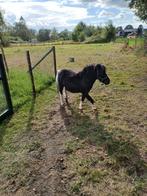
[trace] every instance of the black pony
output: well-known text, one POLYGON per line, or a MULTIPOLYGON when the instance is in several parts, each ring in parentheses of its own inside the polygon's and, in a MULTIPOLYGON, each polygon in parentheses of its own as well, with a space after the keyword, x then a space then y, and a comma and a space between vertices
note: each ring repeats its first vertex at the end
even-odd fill
POLYGON ((79 109, 82 109, 82 103, 86 97, 91 103, 94 110, 95 109, 96 109, 94 105, 94 101, 90 95, 89 96, 89 91, 90 91, 94 83, 97 79, 101 82, 107 85, 110 83, 110 80, 106 73, 106 69, 104 65, 98 64, 93 64, 86 66, 83 70, 77 73, 73 72, 74 71, 64 69, 57 72, 56 80, 59 92, 61 106, 64 104, 63 99, 63 89, 65 89, 65 96, 66 102, 68 102, 66 90, 71 92, 74 93, 82 93, 82 97, 80 101, 79 109))

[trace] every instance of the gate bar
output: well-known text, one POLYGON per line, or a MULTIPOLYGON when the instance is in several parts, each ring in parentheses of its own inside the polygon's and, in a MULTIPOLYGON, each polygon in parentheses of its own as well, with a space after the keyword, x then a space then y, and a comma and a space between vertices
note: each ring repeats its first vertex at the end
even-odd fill
POLYGON ((0 54, 0 66, 1 74, 1 78, 3 85, 5 95, 8 108, 8 110, 7 108, 1 116, 0 114, 0 120, 5 118, 10 115, 13 114, 13 107, 11 97, 8 83, 5 69, 4 65, 3 58, 2 54, 0 54))

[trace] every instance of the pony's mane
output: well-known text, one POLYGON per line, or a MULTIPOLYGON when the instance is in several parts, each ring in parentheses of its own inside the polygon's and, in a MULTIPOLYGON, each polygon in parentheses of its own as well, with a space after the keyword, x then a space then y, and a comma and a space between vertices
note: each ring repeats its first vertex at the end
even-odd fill
POLYGON ((95 64, 91 64, 86 66, 81 70, 83 71, 78 72, 77 75, 81 77, 82 76, 84 75, 82 74, 86 75, 84 74, 90 71, 94 70, 95 66, 95 64))

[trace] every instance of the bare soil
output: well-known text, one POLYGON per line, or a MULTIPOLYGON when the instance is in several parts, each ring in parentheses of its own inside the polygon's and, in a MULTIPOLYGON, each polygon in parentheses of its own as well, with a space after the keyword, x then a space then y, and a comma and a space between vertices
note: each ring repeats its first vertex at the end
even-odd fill
MULTIPOLYGON (((67 167, 66 160, 67 154, 65 145, 65 141, 72 140, 73 136, 68 132, 66 126, 69 122, 70 110, 66 108, 69 114, 66 119, 67 112, 66 114, 65 109, 61 107, 57 99, 52 106, 45 109, 41 119, 34 118, 28 125, 28 129, 30 128, 27 133, 23 133, 25 134, 17 137, 19 138, 14 139, 17 144, 18 148, 23 145, 27 146, 25 153, 21 152, 21 156, 18 159, 23 156, 23 167, 20 163, 21 170, 16 166, 14 174, 9 177, 4 178, 4 177, 0 175, 0 186, 2 191, 0 195, 32 196, 58 196, 71 195, 68 185, 73 174, 67 167)), ((17 161, 21 163, 21 160, 17 161)))
MULTIPOLYGON (((27 154, 29 162, 28 165, 29 165, 27 177, 27 183, 23 186, 20 185, 16 191, 14 187, 14 195, 31 196, 35 195, 40 196, 58 196, 70 195, 69 190, 68 183, 72 175, 68 169, 66 165, 66 157, 67 155, 65 145, 65 140, 72 139, 72 137, 67 130, 65 123, 68 123, 68 119, 64 115, 64 109, 60 108, 59 103, 55 103, 51 108, 46 108, 44 115, 41 120, 41 124, 43 124, 39 128, 34 125, 30 134, 28 140, 34 140, 35 138, 39 139, 39 147, 36 149, 29 150, 28 154, 27 154)), ((17 179, 14 180, 17 181, 17 179)))

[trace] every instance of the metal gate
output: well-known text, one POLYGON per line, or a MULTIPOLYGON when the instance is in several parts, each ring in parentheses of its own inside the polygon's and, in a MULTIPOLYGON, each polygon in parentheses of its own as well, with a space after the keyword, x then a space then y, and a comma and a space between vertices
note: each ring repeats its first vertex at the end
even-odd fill
POLYGON ((8 83, 5 69, 3 59, 2 54, 0 54, 0 121, 1 121, 6 118, 10 115, 13 114, 13 108, 12 104, 11 97, 9 89, 9 87, 8 83))

